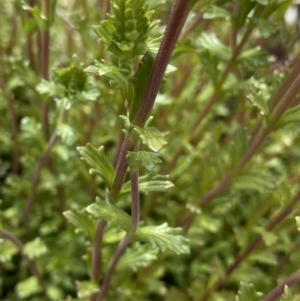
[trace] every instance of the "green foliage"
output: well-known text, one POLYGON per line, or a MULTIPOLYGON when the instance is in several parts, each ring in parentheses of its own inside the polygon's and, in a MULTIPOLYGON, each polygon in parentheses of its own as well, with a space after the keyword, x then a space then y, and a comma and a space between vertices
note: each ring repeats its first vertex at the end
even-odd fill
MULTIPOLYGON (((0 299, 4 301, 91 300, 91 294, 105 292, 102 300, 143 301, 205 301, 249 301, 262 300, 285 279, 299 281, 300 220, 298 216, 300 167, 299 88, 299 27, 285 22, 287 8, 296 3, 287 0, 197 1, 123 0, 77 1, 75 5, 67 1, 18 1, 2 0, 0 7, 0 206, 0 299), (147 112, 150 120, 137 123, 139 111, 147 112), (147 87, 147 98, 155 97, 159 89, 154 105, 143 96, 147 87), (177 44, 169 60, 168 54, 173 42, 177 44), (170 13, 174 3, 179 5, 180 11, 170 13), (177 42, 177 26, 184 23, 177 42), (166 47, 158 51, 161 41, 166 47), (189 12, 183 10, 187 3, 189 12)), ((290 283, 278 300, 299 301, 299 286, 290 283)))

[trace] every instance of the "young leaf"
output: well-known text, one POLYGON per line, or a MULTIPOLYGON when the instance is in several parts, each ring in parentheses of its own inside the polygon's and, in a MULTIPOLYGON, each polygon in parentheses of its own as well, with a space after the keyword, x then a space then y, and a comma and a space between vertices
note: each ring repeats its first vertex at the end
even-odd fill
POLYGON ((164 138, 168 135, 169 132, 161 132, 156 129, 157 128, 148 127, 143 129, 135 126, 134 130, 137 134, 138 133, 144 144, 148 146, 149 148, 155 152, 159 152, 167 143, 164 138))
MULTIPOLYGON (((170 177, 167 175, 157 175, 153 176, 149 174, 147 174, 147 175, 139 177, 139 188, 140 192, 144 192, 146 193, 154 191, 163 191, 169 188, 175 187, 173 183, 167 180, 170 177)), ((131 189, 130 185, 130 181, 129 181, 124 184, 120 193, 120 196, 124 194, 130 193, 131 189)))
POLYGON ((291 291, 290 290, 287 285, 285 285, 284 292, 284 293, 281 298, 280 301, 300 301, 300 295, 293 295, 291 291))
POLYGON ((148 226, 140 227, 137 232, 135 236, 136 240, 143 241, 150 243, 152 248, 158 248, 162 251, 170 250, 177 254, 190 254, 190 249, 188 245, 189 240, 179 234, 183 230, 180 228, 176 228, 168 227, 168 223, 164 223, 159 226, 148 226))
POLYGON ((120 270, 132 269, 135 273, 139 267, 146 267, 153 261, 157 259, 157 256, 158 250, 149 250, 149 247, 146 245, 142 245, 138 243, 136 243, 132 248, 128 248, 126 252, 121 258, 118 264, 117 269, 120 270))
POLYGON ((147 51, 140 62, 139 65, 138 69, 134 75, 130 78, 130 82, 133 84, 134 88, 134 92, 133 99, 128 101, 130 101, 129 118, 131 122, 134 118, 139 108, 150 76, 154 62, 154 58, 151 52, 147 51))
POLYGON ((70 210, 63 212, 63 214, 68 221, 73 224, 76 228, 76 232, 78 232, 82 231, 88 234, 91 240, 93 240, 95 236, 95 229, 96 225, 94 221, 90 218, 90 216, 85 210, 73 209, 74 210, 70 210))
POLYGON ((25 244, 23 252, 31 259, 33 259, 41 256, 47 253, 48 251, 48 249, 44 242, 38 237, 32 241, 29 242, 25 244))
POLYGON ((97 202, 90 205, 86 208, 87 212, 91 214, 94 217, 106 221, 109 227, 114 227, 118 229, 122 229, 126 231, 129 231, 131 226, 131 219, 129 214, 115 205, 109 202, 106 202, 102 201, 98 198, 97 197, 97 202))
POLYGON ((264 38, 267 38, 271 36, 274 32, 275 31, 275 27, 274 23, 268 20, 261 19, 253 17, 252 16, 251 20, 257 27, 259 30, 261 34, 264 38))
POLYGON ((128 165, 131 169, 136 170, 140 168, 140 167, 144 167, 149 174, 154 169, 156 165, 162 162, 157 156, 159 155, 152 152, 141 151, 137 151, 139 152, 128 152, 126 159, 128 165))
POLYGON ((91 167, 90 172, 92 174, 96 174, 102 178, 105 182, 109 189, 111 188, 113 182, 114 174, 115 173, 114 169, 105 156, 104 151, 104 147, 102 146, 97 149, 92 146, 92 145, 88 143, 86 147, 77 147, 77 149, 81 155, 82 156, 82 160, 86 161, 89 166, 91 167))

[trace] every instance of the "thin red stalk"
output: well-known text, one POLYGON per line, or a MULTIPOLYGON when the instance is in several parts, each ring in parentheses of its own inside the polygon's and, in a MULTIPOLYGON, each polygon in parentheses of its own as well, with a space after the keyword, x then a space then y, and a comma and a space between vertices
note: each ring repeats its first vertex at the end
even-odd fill
MULTIPOLYGON (((191 7, 190 1, 182 0, 177 0, 174 4, 172 8, 165 33, 156 58, 154 64, 140 107, 133 121, 133 124, 143 127, 148 118, 154 104, 155 100, 163 79, 164 73, 169 62, 173 50, 191 7)), ((133 149, 135 145, 135 142, 131 141, 129 137, 127 136, 124 141, 123 146, 120 152, 113 185, 111 196, 115 196, 120 190, 123 184, 127 168, 127 164, 125 159, 127 152, 133 149)))
MULTIPOLYGON (((139 174, 138 170, 130 172, 131 192, 132 203, 131 206, 131 229, 120 242, 116 251, 112 257, 109 264, 108 270, 106 274, 99 293, 98 294, 95 299, 95 301, 101 301, 105 296, 108 290, 113 274, 118 262, 123 254, 130 243, 132 239, 138 228, 140 217, 140 206, 139 189, 139 185, 138 180, 139 174)), ((135 149, 137 150, 137 146, 135 149)))
POLYGON ((41 275, 34 262, 23 252, 24 250, 24 246, 22 242, 14 235, 8 231, 7 231, 3 229, 1 230, 0 231, 0 237, 2 237, 4 239, 11 241, 17 248, 22 255, 28 266, 33 276, 35 276, 37 279, 40 287, 45 296, 46 294, 47 296, 46 287, 41 275))
MULTIPOLYGON (((41 33, 40 61, 41 73, 41 74, 44 79, 48 80, 49 78, 49 49, 50 37, 49 28, 45 28, 41 33)), ((45 135, 46 139, 49 139, 50 133, 48 118, 49 112, 49 104, 45 102, 42 102, 41 109, 43 130, 45 135)), ((42 5, 42 11, 48 22, 49 22, 50 16, 50 0, 43 0, 42 5)), ((49 24, 46 25, 49 26, 49 24)))

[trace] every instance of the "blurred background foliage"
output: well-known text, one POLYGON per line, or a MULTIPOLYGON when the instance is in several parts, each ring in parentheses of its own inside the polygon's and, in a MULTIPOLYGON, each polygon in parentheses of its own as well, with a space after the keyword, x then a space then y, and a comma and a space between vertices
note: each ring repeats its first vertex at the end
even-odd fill
MULTIPOLYGON (((251 144, 251 139, 260 129, 268 127, 271 119, 270 100, 299 60, 299 8, 297 1, 273 0, 222 0, 208 1, 198 0, 191 11, 170 63, 174 68, 163 83, 154 108, 152 125, 161 131, 169 131, 168 144, 162 151, 159 173, 169 175, 174 187, 162 192, 149 192, 141 194, 142 220, 149 224, 161 224, 165 222, 172 226, 184 226, 192 254, 177 256, 171 252, 150 251, 138 242, 132 246, 130 254, 121 261, 114 276, 107 300, 215 300, 260 300, 256 292, 268 293, 282 280, 300 268, 300 238, 295 220, 299 212, 300 154, 299 95, 290 100, 285 112, 272 128, 251 160, 241 168, 236 167, 251 144), (218 191, 206 204, 202 199, 217 186, 231 170, 235 172, 225 189, 218 191), (189 225, 184 218, 193 212, 193 218, 189 225), (287 213, 278 221, 270 224, 282 212, 287 213)), ((104 146, 106 155, 114 166, 116 155, 123 140, 123 124, 118 116, 127 114, 123 94, 109 84, 108 79, 87 75, 82 71, 96 60, 108 59, 112 56, 91 27, 106 19, 111 4, 105 0, 70 0, 48 1, 36 1, 2 0, 0 6, 0 172, 1 223, 2 233, 0 240, 0 299, 4 301, 25 300, 86 300, 95 287, 90 281, 90 259, 91 239, 86 228, 95 231, 95 221, 82 209, 94 202, 96 197, 104 194, 105 183, 89 172, 75 148, 90 143, 96 147, 104 146), (49 41, 49 55, 43 48, 49 41), (49 115, 45 122, 44 111, 49 115)), ((161 21, 149 34, 154 40, 163 34, 173 0, 149 1, 149 9, 154 9, 152 19, 161 21)), ((109 229, 103 252, 106 265, 119 234, 109 229)), ((123 195, 117 204, 127 211, 131 208, 129 195, 123 195)), ((300 292, 300 287, 296 285, 286 295, 300 292)))

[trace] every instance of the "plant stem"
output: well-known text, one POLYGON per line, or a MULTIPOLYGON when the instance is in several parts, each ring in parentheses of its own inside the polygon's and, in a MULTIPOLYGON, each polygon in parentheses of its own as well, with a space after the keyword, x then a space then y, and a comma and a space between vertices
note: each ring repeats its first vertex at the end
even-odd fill
POLYGON ((0 229, 0 237, 2 237, 4 239, 11 241, 17 248, 27 263, 30 270, 33 276, 35 276, 37 279, 40 287, 43 293, 43 294, 47 295, 47 292, 46 287, 41 275, 36 266, 34 262, 23 252, 24 250, 24 246, 22 242, 14 235, 8 231, 2 229, 1 231, 0 229))
MULTIPOLYGON (((47 24, 47 28, 42 31, 41 34, 41 45, 40 54, 41 54, 40 58, 41 74, 44 79, 48 80, 49 78, 49 44, 50 40, 49 27, 48 29, 49 24, 47 24)), ((42 122, 45 138, 49 140, 50 132, 48 119, 49 109, 49 104, 45 102, 42 102, 41 108, 42 112, 42 122)), ((42 10, 43 14, 48 22, 49 22, 50 12, 50 0, 43 0, 42 5, 42 10)))
MULTIPOLYGON (((150 114, 163 79, 164 74, 177 40, 185 22, 191 7, 190 1, 182 0, 177 0, 174 4, 171 11, 166 30, 153 66, 147 86, 139 109, 133 121, 133 125, 137 125, 143 127, 147 120, 150 114)), ((126 156, 128 151, 132 151, 136 143, 130 140, 128 136, 125 139, 119 155, 113 186, 110 197, 115 197, 122 187, 127 169, 126 156)))
MULTIPOLYGON (((99 293, 98 294, 95 299, 95 301, 101 301, 105 296, 108 290, 111 280, 114 271, 116 267, 119 260, 124 253, 131 241, 138 228, 140 217, 140 209, 139 186, 138 180, 139 174, 139 170, 132 171, 132 169, 130 173, 131 189, 131 196, 132 200, 131 207, 131 229, 120 242, 118 246, 116 251, 112 257, 109 264, 107 273, 106 274, 99 293)), ((136 146, 135 150, 138 148, 136 146)))

